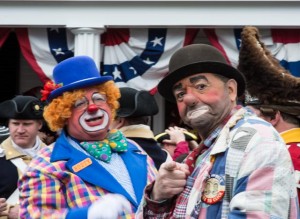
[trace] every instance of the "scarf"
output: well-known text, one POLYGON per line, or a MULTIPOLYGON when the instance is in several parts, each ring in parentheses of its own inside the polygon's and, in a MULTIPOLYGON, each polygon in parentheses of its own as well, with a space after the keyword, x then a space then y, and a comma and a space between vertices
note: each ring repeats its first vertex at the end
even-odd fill
POLYGON ((35 156, 41 147, 42 146, 42 142, 38 136, 37 135, 35 145, 31 148, 23 148, 19 146, 12 140, 12 144, 15 149, 21 153, 22 153, 32 158, 35 156))

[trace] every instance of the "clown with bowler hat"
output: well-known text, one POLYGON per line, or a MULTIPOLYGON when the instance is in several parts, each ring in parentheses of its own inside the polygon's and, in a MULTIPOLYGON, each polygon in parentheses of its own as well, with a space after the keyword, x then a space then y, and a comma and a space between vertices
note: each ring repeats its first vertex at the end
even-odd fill
POLYGON ((103 218, 111 219, 118 218, 134 218, 138 206, 142 198, 144 187, 153 180, 156 174, 156 170, 152 160, 136 143, 124 137, 118 129, 109 129, 111 121, 114 117, 119 106, 120 91, 110 76, 101 76, 94 61, 89 56, 78 56, 64 60, 55 67, 53 73, 54 81, 46 83, 42 92, 42 99, 48 102, 44 112, 44 117, 52 131, 59 131, 60 134, 55 143, 40 151, 39 155, 31 163, 20 181, 20 218, 55 218, 59 219, 66 218, 94 219, 103 218))
POLYGON ((202 141, 198 147, 188 155, 184 163, 169 162, 161 165, 156 180, 146 187, 143 200, 137 214, 137 218, 201 218, 210 219, 233 218, 274 218, 289 219, 298 218, 298 208, 296 188, 292 163, 287 149, 282 139, 276 130, 268 123, 262 120, 243 107, 237 104, 237 98, 243 94, 246 86, 243 74, 227 63, 225 58, 219 50, 209 45, 203 44, 193 44, 180 49, 171 56, 169 67, 169 73, 158 85, 158 92, 164 97, 170 101, 176 102, 180 116, 184 123, 197 131, 202 141))

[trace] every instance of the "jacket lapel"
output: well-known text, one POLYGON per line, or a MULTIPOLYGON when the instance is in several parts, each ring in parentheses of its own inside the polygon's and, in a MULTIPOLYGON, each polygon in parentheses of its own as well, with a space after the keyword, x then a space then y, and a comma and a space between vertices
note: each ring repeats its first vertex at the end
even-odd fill
POLYGON ((137 206, 140 201, 141 201, 143 194, 144 189, 147 184, 147 157, 146 155, 141 153, 141 150, 136 147, 132 143, 128 142, 128 150, 126 153, 122 153, 121 156, 126 166, 131 179, 132 185, 134 189, 137 200, 137 206))

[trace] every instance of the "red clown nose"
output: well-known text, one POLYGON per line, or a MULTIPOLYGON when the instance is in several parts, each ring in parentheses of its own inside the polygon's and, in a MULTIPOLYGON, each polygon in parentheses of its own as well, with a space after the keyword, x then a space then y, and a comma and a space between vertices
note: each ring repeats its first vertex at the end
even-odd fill
POLYGON ((88 113, 93 113, 97 112, 98 108, 97 105, 93 104, 90 104, 87 109, 88 113))

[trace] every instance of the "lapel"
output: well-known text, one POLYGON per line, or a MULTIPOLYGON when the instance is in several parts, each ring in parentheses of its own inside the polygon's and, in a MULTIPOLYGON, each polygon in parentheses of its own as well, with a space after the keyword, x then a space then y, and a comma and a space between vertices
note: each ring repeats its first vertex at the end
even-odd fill
POLYGON ((12 141, 11 137, 8 137, 7 139, 3 141, 1 145, 5 152, 6 158, 8 160, 14 159, 15 158, 22 157, 26 156, 26 155, 20 152, 13 147, 12 141))
POLYGON ((211 155, 215 155, 219 153, 222 153, 226 151, 230 145, 230 141, 232 140, 233 133, 230 132, 232 128, 236 128, 237 123, 244 117, 245 113, 245 109, 244 108, 240 108, 242 109, 237 110, 230 118, 226 124, 224 126, 215 142, 211 152, 211 155))
POLYGON ((143 190, 146 185, 147 181, 147 170, 146 155, 140 153, 140 150, 135 146, 128 141, 128 149, 126 153, 120 154, 127 168, 135 193, 137 200, 137 202, 133 200, 126 190, 122 187, 120 183, 102 166, 92 157, 85 154, 75 148, 68 140, 64 131, 63 131, 60 136, 56 141, 50 161, 53 162, 60 160, 66 160, 66 167, 69 171, 73 173, 85 181, 96 186, 104 189, 112 193, 116 193, 121 194, 127 198, 136 208, 141 200, 143 194, 143 190), (74 170, 75 165, 83 164, 81 163, 88 158, 91 161, 88 166, 84 165, 79 171, 74 170))
POLYGON ((147 155, 143 154, 142 153, 140 149, 139 149, 134 145, 128 141, 128 150, 126 153, 122 153, 121 156, 127 168, 132 184, 137 200, 137 205, 139 204, 142 198, 144 190, 147 184, 147 155))

